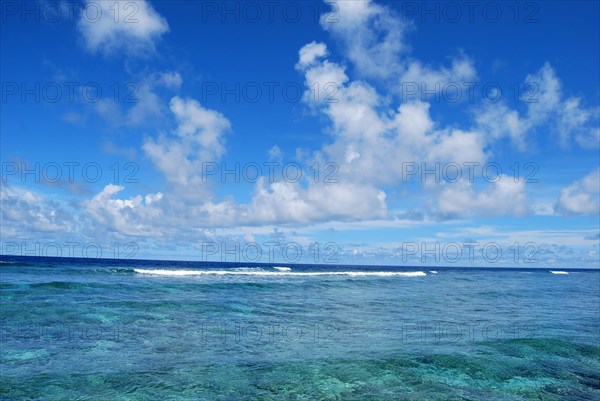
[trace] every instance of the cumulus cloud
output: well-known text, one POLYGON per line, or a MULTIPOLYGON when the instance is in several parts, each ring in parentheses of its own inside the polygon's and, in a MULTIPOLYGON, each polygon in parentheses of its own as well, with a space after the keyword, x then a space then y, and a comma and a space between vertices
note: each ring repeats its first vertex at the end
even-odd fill
POLYGON ((476 111, 475 121, 478 127, 487 133, 487 138, 492 141, 496 141, 504 137, 509 138, 514 146, 522 151, 526 150, 526 135, 530 126, 530 122, 524 119, 516 110, 512 110, 503 103, 498 105, 489 105, 476 111))
POLYGON ((137 77, 130 82, 123 82, 118 88, 119 102, 106 98, 100 99, 96 102, 88 102, 87 107, 92 107, 93 111, 113 126, 118 127, 125 126, 129 127, 138 126, 155 126, 163 121, 167 113, 169 104, 165 99, 165 95, 172 96, 173 92, 178 90, 183 81, 179 72, 175 71, 158 72, 146 73, 137 77))
POLYGON ((126 123, 130 125, 138 125, 144 122, 155 118, 159 118, 163 116, 163 107, 161 98, 159 96, 154 90, 153 85, 146 83, 136 87, 136 101, 132 107, 127 111, 126 118, 126 123))
MULTIPOLYGON (((231 128, 230 123, 221 113, 203 107, 197 100, 174 97, 169 106, 178 126, 169 133, 146 139, 143 148, 146 154, 170 184, 170 190, 161 203, 163 219, 174 221, 179 218, 184 226, 199 228, 219 226, 224 227, 242 224, 250 225, 293 222, 302 223, 332 219, 356 219, 386 216, 387 210, 384 192, 373 186, 358 185, 354 183, 342 184, 336 183, 296 182, 280 181, 267 183, 264 177, 257 182, 252 198, 248 204, 238 204, 230 197, 218 202, 213 201, 205 168, 206 164, 219 161, 225 152, 224 135, 231 128), (352 196, 360 191, 361 197, 352 196)), ((88 209, 103 224, 115 226, 119 214, 132 213, 130 209, 140 209, 141 198, 117 199, 116 194, 123 188, 110 186, 96 196, 88 209), (110 205, 110 211, 102 210, 103 205, 110 205), (112 215, 115 219, 106 219, 112 215)), ((270 158, 281 160, 284 154, 275 145, 269 152, 270 158)))
POLYGON ((230 128, 230 123, 221 113, 208 109, 202 107, 199 102, 193 99, 183 99, 175 96, 170 103, 171 111, 174 113, 178 123, 177 133, 181 138, 196 142, 200 145, 200 158, 207 160, 218 158, 224 153, 223 137, 223 133, 230 128))
POLYGON ((139 56, 155 50, 155 42, 165 33, 169 31, 169 26, 165 18, 158 14, 146 0, 131 0, 101 1, 85 0, 85 4, 79 16, 77 27, 83 38, 86 48, 93 53, 100 52, 104 54, 112 54, 118 52, 123 52, 139 56))
MULTIPOLYGON (((498 140, 508 138, 521 149, 526 149, 528 133, 550 120, 569 132, 565 140, 588 138, 589 130, 584 129, 593 120, 594 112, 583 107, 577 98, 563 99, 560 83, 549 64, 525 79, 539 82, 538 95, 540 102, 530 104, 523 114, 502 104, 477 109, 472 127, 444 126, 433 119, 429 102, 411 98, 395 103, 402 81, 423 82, 429 89, 437 83, 470 81, 477 76, 472 59, 461 54, 447 66, 433 66, 412 58, 404 36, 413 27, 402 20, 387 7, 368 1, 330 1, 337 9, 338 23, 329 23, 327 14, 321 20, 321 24, 340 44, 347 63, 333 61, 325 43, 313 41, 299 49, 296 68, 304 77, 306 88, 303 99, 311 109, 325 117, 330 140, 312 154, 302 156, 305 162, 333 162, 339 169, 337 183, 297 182, 268 182, 263 178, 256 183, 251 199, 246 203, 238 203, 233 197, 216 200, 204 176, 203 163, 221 161, 226 152, 225 137, 231 127, 229 120, 220 112, 206 108, 193 98, 172 97, 168 111, 176 122, 175 128, 145 139, 142 149, 169 183, 168 190, 161 193, 118 199, 122 187, 108 185, 85 206, 88 214, 99 224, 130 235, 152 230, 160 219, 162 225, 189 232, 215 227, 258 226, 266 224, 311 224, 330 221, 357 221, 373 219, 393 219, 394 214, 388 210, 386 190, 403 185, 404 163, 484 163, 490 155, 489 148, 498 140), (384 90, 368 80, 387 83, 384 90)), ((430 213, 437 219, 500 215, 522 216, 530 213, 524 182, 501 174, 498 181, 484 187, 462 180, 457 183, 424 182, 424 190, 435 199, 429 199, 430 213)), ((174 71, 166 71, 153 77, 150 89, 160 87, 176 90, 182 85, 181 75, 174 71)), ((571 210, 589 210, 589 202, 576 196, 588 184, 579 184, 564 197, 571 210)), ((283 160, 282 151, 275 145, 268 152, 270 160, 283 160)), ((147 94, 146 111, 157 115, 158 108, 152 109, 153 92, 147 94)), ((164 21, 164 30, 154 28, 150 43, 169 29, 164 21)), ((94 46, 99 49, 110 39, 103 39, 94 46)), ((148 4, 150 15, 162 20, 148 4)), ((144 120, 144 114, 141 108, 137 120, 144 120)), ((428 217, 417 213, 421 220, 428 217)))
POLYGON ((563 145, 568 145, 573 138, 577 144, 584 148, 596 148, 600 147, 600 128, 598 125, 600 108, 595 109, 582 107, 580 98, 569 98, 562 103, 562 112, 558 115, 557 122, 557 128, 560 135, 560 140, 563 145))
MULTIPOLYGON (((397 188, 405 183, 405 164, 410 163, 424 164, 430 168, 443 163, 470 164, 483 164, 488 158, 487 148, 493 141, 478 127, 466 130, 454 127, 444 127, 434 121, 430 113, 431 105, 427 102, 408 99, 393 109, 386 93, 380 94, 375 87, 363 80, 353 80, 346 74, 346 67, 327 59, 327 49, 321 49, 320 56, 308 63, 297 63, 305 76, 306 93, 305 99, 309 105, 327 117, 331 124, 328 132, 333 140, 316 153, 315 157, 335 162, 339 167, 340 182, 358 187, 361 194, 368 194, 370 188, 397 188), (315 99, 315 88, 319 88, 320 93, 326 93, 326 85, 333 82, 336 89, 333 101, 325 96, 315 99)), ((452 184, 436 180, 423 182, 437 207, 430 211, 436 219, 460 218, 468 216, 491 215, 514 215, 521 216, 530 212, 526 202, 525 182, 521 181, 516 182, 507 176, 501 176, 498 181, 482 189, 476 189, 472 182, 460 181, 452 184)), ((466 64, 455 68, 467 77, 474 73, 466 64)), ((427 78, 427 71, 415 71, 415 79, 427 78)), ((447 79, 441 75, 430 79, 439 80, 447 79)), ((503 133, 497 133, 496 139, 502 138, 503 133)), ((299 53, 299 58, 305 53, 302 48, 299 53)), ((519 129, 519 124, 515 122, 515 130, 519 129)), ((380 201, 385 202, 386 198, 381 196, 380 201)), ((446 72, 447 78, 454 73, 446 72)), ((431 74, 444 74, 438 71, 431 74)))
POLYGON ((11 186, 4 182, 0 189, 0 202, 2 205, 0 213, 2 223, 0 229, 0 234, 5 238, 13 238, 21 236, 24 233, 31 235, 35 233, 51 233, 55 232, 70 233, 74 228, 74 223, 71 213, 60 203, 32 190, 11 186))
POLYGON ((472 183, 463 181, 456 185, 448 185, 442 190, 438 200, 438 211, 444 217, 463 217, 481 215, 504 215, 523 216, 529 213, 529 208, 526 201, 525 184, 523 180, 514 181, 514 177, 501 174, 493 185, 479 192, 474 189, 472 183))
POLYGON ((84 202, 84 207, 88 214, 95 222, 105 226, 109 226, 114 229, 125 235, 138 236, 160 236, 161 232, 157 229, 163 225, 159 223, 159 219, 162 215, 162 210, 157 204, 164 198, 162 193, 149 194, 144 197, 138 195, 128 199, 114 199, 113 196, 122 191, 124 187, 112 184, 107 184, 101 192, 97 194, 90 200, 84 202))
POLYGON ((581 99, 574 97, 564 98, 562 90, 562 85, 551 65, 545 64, 536 72, 527 76, 522 87, 527 88, 520 101, 527 105, 525 113, 520 113, 503 103, 485 105, 474 110, 475 118, 478 128, 487 132, 489 137, 495 140, 505 137, 509 138, 516 147, 523 151, 527 149, 528 135, 538 128, 548 126, 556 135, 559 143, 564 146, 570 145, 573 141, 584 148, 596 148, 600 146, 600 132, 598 125, 600 108, 586 108, 581 105, 581 99))
POLYGON ((291 222, 307 223, 333 219, 349 220, 380 217, 384 217, 387 212, 384 192, 373 187, 336 183, 317 185, 312 185, 305 189, 294 183, 282 181, 273 183, 267 186, 262 179, 256 187, 252 202, 248 207, 246 216, 243 220, 253 223, 259 222, 266 223, 291 222), (355 195, 360 192, 360 197, 355 195))
POLYGON ((483 162, 486 158, 485 143, 479 132, 440 127, 430 117, 430 103, 412 100, 400 104, 396 110, 390 107, 387 95, 379 93, 374 87, 364 80, 351 80, 345 72, 345 67, 324 57, 320 57, 301 70, 305 76, 306 91, 304 97, 307 103, 327 117, 331 124, 330 132, 334 141, 324 146, 321 153, 323 157, 338 164, 343 182, 359 183, 363 185, 391 185, 398 184, 402 178, 404 162, 483 162), (329 94, 327 86, 333 83, 336 91, 332 96, 323 95, 315 99, 315 91, 322 94, 329 94))
POLYGON ((279 146, 275 145, 274 146, 270 148, 268 152, 269 160, 281 163, 283 159, 283 153, 279 146))
POLYGON ((317 59, 327 55, 326 45, 322 43, 318 43, 314 41, 306 45, 301 48, 299 56, 299 60, 297 64, 297 68, 305 68, 313 64, 317 59))
POLYGON ((401 94, 404 99, 417 98, 426 98, 425 93, 438 93, 442 91, 450 89, 454 86, 461 87, 467 83, 475 81, 477 77, 477 73, 472 60, 464 55, 453 58, 450 68, 442 66, 438 68, 423 64, 421 61, 415 60, 408 62, 400 78, 400 87, 401 94))
MULTIPOLYGON (((351 62, 356 71, 361 78, 371 78, 389 80, 392 89, 401 93, 406 84, 416 84, 417 90, 410 96, 419 96, 422 87, 439 91, 449 82, 461 83, 473 81, 478 75, 471 59, 463 55, 455 57, 450 67, 433 67, 411 57, 411 49, 406 40, 407 33, 414 29, 413 24, 395 13, 390 7, 379 5, 370 0, 363 1, 327 0, 333 11, 323 14, 320 21, 323 28, 330 33, 341 44, 344 54, 351 62)), ((302 61, 312 47, 305 47, 301 52, 299 66, 307 67, 302 61)), ((319 56, 327 55, 325 49, 320 47, 319 56)))
POLYGON ((526 102, 528 106, 527 114, 527 118, 530 123, 535 126, 548 119, 551 114, 561 105, 561 84, 553 69, 549 64, 545 64, 540 70, 533 74, 529 74, 525 79, 525 85, 531 86, 531 91, 524 95, 522 100, 526 102))
POLYGON ((364 1, 333 1, 327 1, 332 8, 334 14, 324 13, 321 18, 321 26, 333 35, 341 43, 347 57, 353 64, 359 73, 367 77, 388 78, 396 71, 400 70, 402 65, 400 56, 408 50, 404 40, 405 33, 411 27, 407 24, 402 22, 399 17, 393 14, 389 8, 376 4, 370 0, 364 1), (335 15, 335 21, 330 20, 331 15, 335 15))
POLYGON ((562 189, 560 197, 555 207, 557 211, 567 215, 584 214, 596 214, 600 213, 600 169, 593 171, 583 178, 562 189))
POLYGON ((166 71, 159 74, 159 82, 168 88, 173 89, 179 89, 183 82, 183 79, 180 73, 176 71, 166 71))
POLYGON ((219 112, 205 108, 197 100, 174 97, 170 103, 170 109, 177 121, 177 128, 168 135, 163 135, 157 139, 148 138, 143 146, 145 153, 165 176, 168 181, 175 184, 178 188, 183 189, 189 193, 196 191, 202 193, 201 189, 206 186, 202 177, 203 163, 214 162, 219 160, 225 151, 224 138, 225 133, 230 129, 230 121, 219 112), (194 191, 189 190, 193 187, 194 191))

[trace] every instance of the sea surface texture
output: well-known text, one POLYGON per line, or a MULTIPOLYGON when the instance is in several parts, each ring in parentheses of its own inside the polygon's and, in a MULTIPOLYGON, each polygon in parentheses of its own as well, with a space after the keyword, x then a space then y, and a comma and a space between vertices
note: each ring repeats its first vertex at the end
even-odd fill
POLYGON ((10 257, 1 257, 0 353, 0 400, 469 400, 600 400, 600 272, 570 269, 567 274, 547 269, 407 268, 324 265, 251 265, 199 262, 172 262, 10 257))

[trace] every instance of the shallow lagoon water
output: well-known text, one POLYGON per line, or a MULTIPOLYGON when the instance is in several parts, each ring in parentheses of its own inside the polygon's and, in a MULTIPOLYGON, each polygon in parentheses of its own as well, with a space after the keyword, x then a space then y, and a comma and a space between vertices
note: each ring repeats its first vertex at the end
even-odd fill
POLYGON ((549 269, 517 269, 435 268, 436 274, 431 269, 316 265, 258 266, 200 262, 167 262, 3 257, 0 268, 1 304, 1 371, 0 400, 478 400, 600 400, 600 271, 570 270, 565 274, 552 274, 549 269))

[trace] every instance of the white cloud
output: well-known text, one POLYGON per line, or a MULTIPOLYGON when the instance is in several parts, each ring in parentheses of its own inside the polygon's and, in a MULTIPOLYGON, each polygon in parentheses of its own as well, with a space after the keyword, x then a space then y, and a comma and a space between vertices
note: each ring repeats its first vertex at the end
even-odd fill
POLYGON ((275 145, 268 151, 269 159, 272 161, 279 162, 281 163, 283 159, 283 153, 281 149, 276 145, 275 145))
MULTIPOLYGON (((472 59, 462 55, 454 59, 450 66, 435 67, 409 57, 409 48, 404 41, 405 32, 412 27, 393 14, 390 8, 367 1, 339 1, 338 23, 329 24, 325 16, 320 22, 342 45, 344 54, 352 65, 330 61, 326 44, 312 41, 299 50, 296 68, 304 74, 306 87, 304 101, 328 119, 330 140, 311 156, 302 158, 305 163, 334 161, 339 167, 337 184, 274 182, 259 181, 249 202, 240 205, 232 197, 216 201, 203 175, 203 163, 220 161, 225 154, 225 135, 231 128, 229 120, 218 111, 207 109, 195 100, 173 97, 169 105, 178 127, 145 141, 143 147, 145 153, 167 180, 169 187, 165 195, 137 196, 119 200, 116 195, 124 188, 108 185, 87 204, 88 213, 100 224, 131 235, 150 229, 159 217, 162 224, 183 232, 219 227, 259 226, 267 224, 294 224, 306 225, 329 221, 346 222, 379 219, 393 226, 399 224, 388 210, 386 190, 402 185, 403 163, 471 162, 482 163, 487 160, 489 145, 507 136, 521 149, 525 149, 527 133, 552 118, 573 132, 588 124, 593 113, 582 108, 578 99, 562 100, 560 84, 549 64, 526 79, 539 81, 539 103, 529 105, 524 115, 501 104, 478 110, 473 128, 445 127, 433 120, 429 103, 412 99, 395 104, 393 95, 400 90, 398 83, 409 80, 425 84, 429 90, 437 83, 470 81, 477 76, 472 59), (383 94, 365 79, 391 82, 383 94)), ((434 196, 433 218, 457 218, 484 215, 525 215, 531 211, 526 202, 525 183, 502 175, 499 181, 481 190, 463 181, 455 184, 424 185, 434 196)), ((148 114, 160 115, 160 102, 153 88, 178 89, 182 83, 181 74, 172 70, 153 75, 142 97, 148 101, 129 112, 129 121, 143 121, 148 114)), ((280 147, 274 146, 267 152, 272 160, 281 160, 283 156, 280 147)), ((159 37, 163 32, 155 31, 151 38, 159 37)))
POLYGON ((149 194, 144 197, 138 195, 128 199, 114 199, 113 196, 122 191, 124 187, 112 184, 107 184, 101 192, 97 194, 90 200, 84 202, 84 207, 90 217, 97 223, 104 226, 108 226, 122 234, 134 236, 149 236, 154 237, 162 235, 160 228, 162 225, 160 221, 162 217, 163 213, 159 205, 163 197, 163 193, 149 194))
POLYGON ((539 200, 534 204, 532 206, 532 210, 535 215, 544 216, 550 216, 555 215, 554 205, 553 202, 543 201, 539 201, 539 200))
POLYGON ((586 148, 596 148, 600 147, 600 127, 598 127, 599 115, 600 108, 592 109, 586 109, 581 106, 581 99, 577 98, 568 98, 561 106, 562 111, 558 117, 558 131, 560 134, 560 139, 563 146, 568 144, 573 137, 579 146, 586 148), (595 120, 596 126, 592 126, 595 120))
POLYGON ((163 135, 156 140, 150 138, 144 143, 143 148, 146 154, 165 175, 168 181, 175 184, 184 193, 191 195, 196 191, 202 195, 207 194, 201 189, 207 186, 202 177, 203 163, 218 161, 225 151, 224 135, 230 128, 230 123, 221 113, 202 107, 195 99, 183 99, 179 97, 173 97, 170 103, 170 108, 178 123, 177 128, 168 136, 163 135), (192 192, 189 187, 194 188, 192 192))
POLYGON ((144 82, 127 88, 126 93, 122 95, 123 102, 118 103, 111 99, 101 99, 91 105, 96 113, 111 125, 116 126, 133 126, 146 125, 155 122, 164 116, 164 106, 162 98, 156 93, 153 82, 144 82), (132 104, 129 108, 123 108, 126 105, 132 104), (123 100, 127 98, 126 102, 123 100))
POLYGON ((467 132, 455 129, 455 130, 442 131, 437 133, 434 138, 434 142, 430 148, 428 156, 428 160, 447 162, 452 162, 460 164, 469 162, 473 163, 480 162, 486 159, 484 149, 484 142, 478 132, 467 132))
POLYGON ((515 182, 514 178, 506 175, 500 175, 498 180, 485 189, 479 192, 475 191, 471 183, 463 181, 457 184, 451 185, 447 185, 442 190, 438 200, 438 210, 441 215, 445 217, 458 217, 482 215, 504 215, 523 216, 529 213, 529 208, 526 202, 525 183, 521 180, 515 182))
POLYGON ((223 133, 230 129, 230 122, 220 113, 209 109, 203 108, 195 99, 183 99, 175 96, 170 103, 170 107, 178 122, 177 134, 182 138, 197 143, 200 147, 200 152, 199 157, 204 160, 212 160, 220 158, 225 150, 223 143, 223 133))
POLYGON ((331 128, 329 132, 333 138, 333 142, 324 146, 320 157, 339 164, 340 179, 345 183, 368 185, 397 185, 402 178, 403 162, 482 162, 487 158, 484 149, 485 143, 479 132, 437 127, 429 113, 430 106, 427 102, 411 101, 401 103, 397 110, 390 108, 388 97, 379 94, 373 86, 363 80, 351 80, 346 74, 343 66, 322 58, 304 69, 306 89, 304 99, 312 107, 323 113, 331 121, 331 128), (315 86, 321 94, 329 93, 325 84, 335 82, 335 94, 329 97, 321 95, 315 100, 315 86))
POLYGON ((303 69, 313 64, 318 59, 327 55, 327 50, 325 44, 314 41, 302 47, 299 52, 299 60, 297 66, 297 68, 303 69))
POLYGON ((600 108, 585 108, 581 106, 581 100, 575 97, 565 98, 562 93, 561 83, 550 64, 546 64, 535 73, 527 76, 523 85, 523 95, 519 101, 527 105, 525 114, 521 114, 516 110, 510 108, 503 103, 495 104, 491 103, 475 109, 475 118, 478 128, 488 133, 491 139, 496 140, 507 136, 519 150, 524 151, 528 148, 527 137, 531 132, 539 128, 548 126, 558 136, 558 143, 564 146, 569 145, 573 140, 581 146, 588 148, 596 148, 600 146, 600 130, 598 126, 598 120, 600 113, 600 108))
POLYGON ((561 101, 561 84, 552 68, 549 64, 545 64, 539 71, 526 77, 524 87, 524 93, 521 100, 527 103, 528 107, 527 115, 530 126, 536 126, 548 119, 550 115, 560 107, 561 101))
POLYGON ((475 120, 478 127, 488 134, 489 141, 495 141, 504 137, 508 137, 516 148, 522 151, 526 150, 526 135, 531 125, 529 121, 523 119, 517 111, 509 109, 505 104, 500 104, 494 105, 490 104, 478 110, 475 117, 475 120))
POLYGON ((156 40, 169 30, 168 22, 145 0, 126 0, 104 1, 85 0, 85 4, 79 17, 77 27, 82 35, 87 49, 92 52, 101 52, 105 54, 110 54, 122 51, 130 55, 143 55, 150 51, 154 51, 156 40))
POLYGON ((126 118, 126 123, 130 125, 138 125, 143 123, 163 116, 163 106, 161 98, 159 96, 154 90, 151 84, 146 83, 136 87, 136 91, 135 95, 136 101, 131 108, 127 111, 126 118))
POLYGON ((96 113, 113 126, 136 126, 145 125, 154 126, 164 119, 168 105, 163 96, 166 88, 167 93, 177 90, 183 81, 178 71, 165 71, 146 74, 137 78, 137 83, 131 82, 123 83, 118 89, 119 102, 115 102, 114 99, 102 99, 90 104, 96 113))
POLYGON ((560 212, 570 215, 573 214, 596 214, 600 213, 600 169, 593 171, 583 178, 562 189, 560 197, 555 208, 560 212))
POLYGON ((247 210, 247 215, 241 221, 267 223, 296 222, 307 223, 332 219, 351 220, 379 217, 384 217, 387 213, 387 208, 385 202, 385 193, 373 187, 358 186, 351 184, 332 184, 310 185, 306 190, 296 184, 288 182, 276 182, 267 186, 263 179, 257 184, 252 201, 247 210), (355 195, 361 193, 360 197, 355 195))
MULTIPOLYGON (((436 69, 410 57, 410 48, 405 39, 406 34, 414 28, 413 24, 395 13, 390 7, 379 5, 369 0, 362 1, 328 0, 333 8, 332 12, 323 14, 321 18, 321 26, 330 33, 342 46, 344 54, 351 61, 359 77, 390 80, 391 91, 401 92, 405 83, 416 83, 419 89, 414 96, 418 96, 423 85, 428 90, 436 89, 440 92, 449 81, 460 84, 475 80, 477 76, 472 60, 464 56, 456 57, 449 68, 443 66, 436 69)), ((325 48, 320 47, 319 56, 326 56, 325 48)), ((299 66, 307 67, 310 63, 302 63, 302 51, 299 66)))
POLYGON ((159 82, 168 88, 176 90, 180 88, 183 82, 183 79, 180 73, 176 71, 168 71, 160 73, 159 78, 159 82))
POLYGON ((69 212, 58 202, 52 199, 49 199, 42 195, 31 190, 12 186, 4 182, 0 188, 0 204, 1 202, 0 219, 2 222, 0 229, 1 236, 5 239, 15 239, 22 236, 24 232, 31 236, 35 233, 51 233, 55 232, 68 233, 74 230, 74 223, 69 212))
POLYGON ((336 39, 340 41, 348 58, 354 65, 359 73, 367 77, 388 78, 396 71, 401 70, 400 56, 409 49, 404 42, 405 31, 411 26, 400 21, 399 17, 394 15, 389 8, 378 5, 369 0, 364 1, 326 1, 332 4, 336 12, 331 14, 326 13, 321 16, 321 26, 332 34, 336 39), (335 18, 336 22, 329 22, 332 14, 335 18))
MULTIPOLYGON (((451 67, 441 67, 437 69, 430 66, 426 66, 417 60, 409 62, 406 67, 400 78, 400 89, 404 91, 401 96, 405 99, 412 98, 412 97, 424 100, 428 99, 424 92, 431 93, 439 93, 443 91, 447 91, 454 86, 462 88, 467 83, 474 82, 477 78, 477 73, 472 60, 464 55, 453 59, 451 67)), ((451 94, 447 96, 451 99, 451 94)))

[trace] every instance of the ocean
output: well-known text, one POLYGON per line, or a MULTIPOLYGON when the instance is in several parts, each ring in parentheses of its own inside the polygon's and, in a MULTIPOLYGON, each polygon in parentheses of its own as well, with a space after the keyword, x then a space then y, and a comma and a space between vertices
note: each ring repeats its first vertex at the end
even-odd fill
POLYGON ((1 257, 0 268, 0 373, 0 400, 509 400, 600 400, 600 272, 596 270, 513 269, 499 268, 444 268, 319 265, 282 265, 61 258, 1 257))

